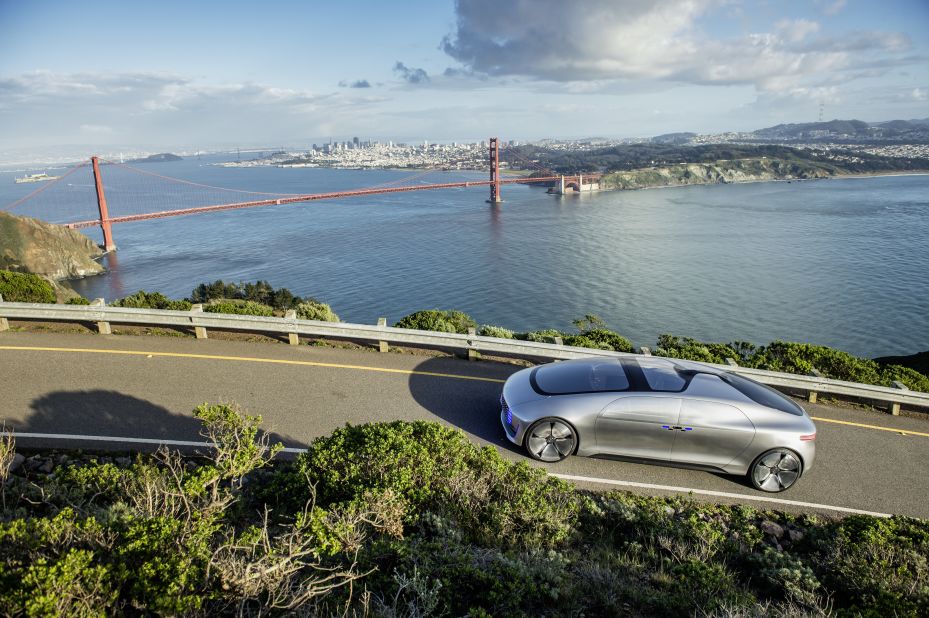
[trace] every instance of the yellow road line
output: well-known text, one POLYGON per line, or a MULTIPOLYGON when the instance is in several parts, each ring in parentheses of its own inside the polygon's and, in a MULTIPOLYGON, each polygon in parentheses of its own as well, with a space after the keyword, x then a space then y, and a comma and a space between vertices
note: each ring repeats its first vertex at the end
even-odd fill
MULTIPOLYGON (((355 370, 410 375, 415 375, 496 383, 504 383, 506 380, 491 378, 433 372, 332 363, 251 357, 162 352, 84 348, 71 348, 28 346, 0 346, 0 350, 39 351, 85 353, 108 354, 153 357, 186 358, 206 360, 221 360, 292 365, 355 370)), ((819 417, 812 417, 814 421, 839 424, 869 429, 885 431, 906 435, 929 437, 929 433, 859 423, 819 417)))
POLYGON ((929 437, 929 433, 920 432, 894 428, 859 423, 819 417, 810 417, 815 421, 833 423, 863 428, 892 432, 900 434, 927 437, 929 437))
POLYGON ((46 347, 32 346, 0 346, 0 350, 65 352, 82 353, 107 354, 154 357, 189 358, 193 359, 237 361, 344 369, 411 375, 416 375, 497 383, 502 383, 506 380, 456 374, 376 367, 357 365, 265 358, 198 354, 106 349, 46 347))

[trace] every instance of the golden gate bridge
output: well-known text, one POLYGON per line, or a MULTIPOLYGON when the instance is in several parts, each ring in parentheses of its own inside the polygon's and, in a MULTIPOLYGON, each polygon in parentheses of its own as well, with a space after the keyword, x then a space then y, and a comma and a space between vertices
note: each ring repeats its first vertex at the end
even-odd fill
POLYGON ((453 188, 489 187, 490 193, 488 202, 495 205, 502 202, 501 186, 515 184, 556 183, 555 193, 579 191, 599 180, 599 174, 559 175, 530 161, 522 160, 519 165, 530 169, 535 168, 535 175, 503 179, 500 173, 500 150, 497 137, 489 139, 489 179, 397 186, 395 181, 372 187, 315 193, 272 193, 213 186, 161 175, 112 161, 102 161, 96 156, 71 168, 57 179, 48 183, 4 208, 8 212, 18 208, 20 213, 31 203, 38 203, 34 216, 75 229, 99 226, 102 231, 105 251, 116 250, 112 229, 115 224, 203 213, 324 200, 453 188), (184 205, 192 197, 160 187, 150 187, 146 193, 165 193, 162 197, 171 203, 173 207, 121 214, 111 214, 106 192, 114 190, 112 184, 105 188, 100 168, 102 162, 114 170, 123 170, 176 185, 208 191, 193 201, 202 202, 205 195, 234 193, 237 197, 248 193, 256 198, 243 201, 224 201, 218 197, 213 199, 214 203, 184 205), (75 172, 88 166, 92 168, 93 185, 66 183, 67 190, 63 196, 46 205, 40 198, 54 193, 51 188, 72 177, 75 172), (80 200, 75 196, 88 194, 88 189, 92 189, 97 211, 92 214, 86 209, 74 208, 80 200))

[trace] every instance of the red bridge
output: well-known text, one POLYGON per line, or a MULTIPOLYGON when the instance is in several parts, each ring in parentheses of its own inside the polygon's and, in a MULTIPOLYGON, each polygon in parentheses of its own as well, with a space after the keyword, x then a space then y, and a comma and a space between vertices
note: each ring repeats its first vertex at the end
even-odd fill
MULTIPOLYGON (((92 156, 89 164, 92 168, 97 209, 94 218, 71 217, 67 220, 54 221, 75 229, 100 226, 103 234, 105 251, 116 250, 112 232, 113 224, 202 213, 350 197, 441 189, 488 186, 490 190, 489 204, 502 203, 501 186, 508 184, 551 183, 555 185, 549 192, 560 193, 588 190, 595 187, 600 178, 600 174, 587 174, 572 176, 556 175, 548 169, 538 175, 504 179, 500 175, 500 151, 496 137, 489 139, 490 178, 485 181, 474 180, 403 186, 380 186, 350 190, 308 194, 272 194, 217 187, 162 176, 113 162, 104 162, 144 175, 193 187, 198 187, 220 192, 245 193, 269 197, 257 199, 183 207, 182 199, 171 200, 174 208, 113 216, 109 211, 98 157, 92 156)), ((62 182, 78 169, 86 167, 89 163, 82 163, 56 179, 3 209, 8 211, 33 201, 53 186, 62 182)), ((68 188, 76 186, 68 182, 68 188)), ((56 213, 60 219, 63 213, 56 213)), ((54 217, 38 216, 45 219, 54 217)))

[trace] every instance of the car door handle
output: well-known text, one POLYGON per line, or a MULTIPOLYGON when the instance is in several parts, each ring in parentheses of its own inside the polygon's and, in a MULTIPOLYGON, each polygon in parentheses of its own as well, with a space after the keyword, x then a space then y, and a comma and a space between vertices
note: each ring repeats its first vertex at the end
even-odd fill
POLYGON ((663 425, 662 428, 668 430, 673 431, 677 430, 678 431, 691 431, 694 429, 690 427, 676 426, 663 425))

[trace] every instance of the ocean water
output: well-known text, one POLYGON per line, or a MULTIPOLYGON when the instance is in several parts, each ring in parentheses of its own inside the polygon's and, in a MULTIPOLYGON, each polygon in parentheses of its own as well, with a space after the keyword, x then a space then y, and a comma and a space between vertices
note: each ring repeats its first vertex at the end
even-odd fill
MULTIPOLYGON (((344 321, 375 323, 380 315, 392 322, 417 309, 444 308, 464 310, 480 322, 514 329, 571 328, 571 320, 592 312, 639 345, 653 345, 659 333, 667 332, 715 341, 746 340, 761 344, 777 339, 825 344, 867 357, 929 350, 929 176, 916 175, 658 189, 558 197, 538 187, 506 186, 500 207, 486 204, 486 188, 431 191, 275 206, 114 225, 117 252, 106 260, 109 273, 73 283, 82 295, 112 300, 145 288, 184 298, 202 281, 262 279, 329 303, 344 321)), ((210 160, 191 159, 173 163, 136 165, 144 170, 215 186, 284 193, 325 191, 403 181, 410 172, 313 169, 225 168, 206 165, 210 160)), ((121 176, 111 195, 111 212, 128 207, 120 199, 158 199, 159 185, 146 176, 146 190, 133 193, 121 176)), ((12 184, 12 174, 0 174, 0 208, 26 193, 27 186, 12 184)), ((438 172, 409 182, 444 182, 486 175, 438 172)), ((91 237, 100 242, 99 230, 87 229, 91 237)), ((20 206, 12 212, 34 214, 20 206)))

